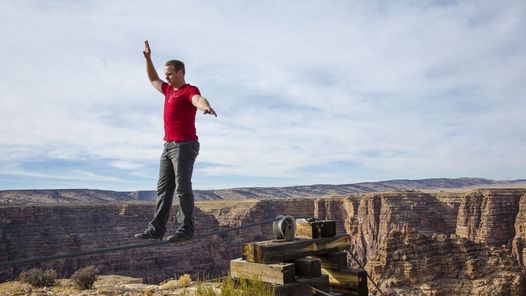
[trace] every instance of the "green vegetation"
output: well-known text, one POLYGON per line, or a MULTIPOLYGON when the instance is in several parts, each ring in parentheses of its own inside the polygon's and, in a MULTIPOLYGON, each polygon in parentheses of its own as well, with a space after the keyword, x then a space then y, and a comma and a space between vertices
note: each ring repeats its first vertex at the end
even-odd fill
POLYGON ((273 296, 273 289, 267 284, 263 282, 258 279, 241 279, 237 280, 230 277, 228 277, 222 281, 221 290, 221 296, 239 296, 237 295, 246 296, 273 296))
POLYGON ((216 281, 211 281, 216 283, 217 289, 212 285, 206 285, 206 282, 197 281, 196 285, 196 295, 209 296, 273 296, 273 290, 271 286, 257 279, 234 279, 230 277, 227 277, 216 281))

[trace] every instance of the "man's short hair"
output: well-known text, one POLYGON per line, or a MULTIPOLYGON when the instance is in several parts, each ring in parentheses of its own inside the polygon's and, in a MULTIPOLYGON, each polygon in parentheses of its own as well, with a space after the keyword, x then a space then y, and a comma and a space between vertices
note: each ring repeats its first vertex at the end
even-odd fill
POLYGON ((165 63, 165 66, 173 66, 173 67, 176 72, 180 70, 182 70, 184 75, 185 73, 185 66, 183 62, 178 60, 170 60, 165 63))

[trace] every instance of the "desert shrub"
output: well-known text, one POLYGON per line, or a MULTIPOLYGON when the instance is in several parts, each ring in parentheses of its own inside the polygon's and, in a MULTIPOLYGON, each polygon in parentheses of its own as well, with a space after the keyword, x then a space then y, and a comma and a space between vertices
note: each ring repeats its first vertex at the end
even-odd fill
POLYGON ((183 275, 179 277, 178 282, 179 287, 186 287, 190 285, 192 281, 191 276, 188 274, 183 274, 183 275))
POLYGON ((50 287, 54 285, 56 280, 57 274, 55 270, 48 270, 44 271, 38 268, 34 268, 27 271, 20 273, 18 280, 25 283, 29 284, 34 287, 50 287))
POLYGON ((96 267, 94 266, 87 266, 87 267, 77 270, 71 277, 71 279, 74 283, 76 287, 83 290, 92 288, 94 283, 97 279, 97 275, 98 271, 96 267))

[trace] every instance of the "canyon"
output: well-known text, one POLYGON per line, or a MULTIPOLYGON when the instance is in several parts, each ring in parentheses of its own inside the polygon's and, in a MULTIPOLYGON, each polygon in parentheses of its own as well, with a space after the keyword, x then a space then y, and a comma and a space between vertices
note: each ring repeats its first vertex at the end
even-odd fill
MULTIPOLYGON (((498 181, 482 178, 434 178, 430 179, 410 180, 405 179, 371 182, 366 182, 336 185, 324 184, 281 187, 254 187, 223 189, 194 190, 195 200, 217 200, 236 199, 240 200, 249 199, 303 198, 309 198, 325 196, 342 196, 360 193, 379 192, 402 190, 410 190, 435 191, 446 190, 465 191, 476 188, 489 188, 493 187, 504 188, 526 188, 526 180, 521 179, 517 180, 498 181)), ((75 204, 99 204, 114 203, 147 202, 156 201, 157 196, 155 191, 151 190, 125 191, 119 191, 88 189, 27 189, 25 190, 0 190, 0 206, 44 205, 75 204)))
MULTIPOLYGON (((526 295, 526 188, 483 188, 459 192, 446 191, 426 192, 413 190, 361 193, 305 198, 225 199, 196 202, 195 216, 198 233, 204 233, 257 222, 283 214, 295 216, 309 216, 336 221, 338 233, 347 233, 351 240, 348 259, 350 266, 358 267, 355 257, 379 285, 384 295, 514 295, 526 295)), ((144 202, 119 202, 99 204, 71 204, 17 205, 0 207, 0 262, 39 256, 47 256, 137 243, 132 234, 143 230, 151 217, 156 204, 144 202)), ((34 267, 56 270, 59 275, 66 276, 87 265, 94 265, 104 274, 115 274, 142 278, 148 283, 155 283, 187 273, 197 276, 213 277, 227 274, 230 260, 241 256, 241 243, 272 239, 272 225, 268 224, 219 235, 173 244, 29 264, 0 267, 0 282, 14 279, 19 272, 34 267)), ((178 206, 173 205, 169 232, 175 231, 177 225, 174 217, 178 206)), ((374 286, 369 283, 370 291, 374 292, 374 286)))

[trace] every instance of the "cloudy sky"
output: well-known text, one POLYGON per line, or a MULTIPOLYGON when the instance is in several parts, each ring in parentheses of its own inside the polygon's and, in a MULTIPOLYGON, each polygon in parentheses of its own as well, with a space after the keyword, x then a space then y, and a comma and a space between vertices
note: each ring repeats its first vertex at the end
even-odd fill
POLYGON ((198 114, 196 120, 201 149, 194 172, 194 189, 348 183, 397 179, 416 179, 438 177, 481 177, 502 180, 526 178, 526 123, 526 2, 521 1, 154 1, 95 1, 0 1, 0 189, 69 188, 90 188, 120 190, 155 189, 163 134, 162 110, 163 98, 147 81, 142 53, 144 40, 150 40, 155 66, 161 71, 165 60, 176 58, 185 61, 187 69, 186 81, 197 86, 219 114, 217 118, 198 114))

